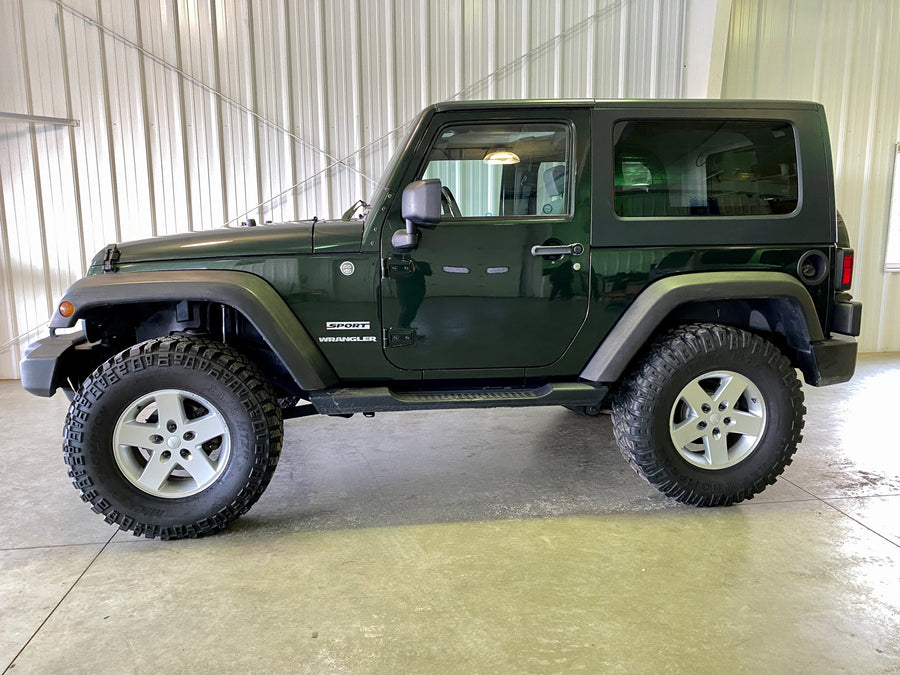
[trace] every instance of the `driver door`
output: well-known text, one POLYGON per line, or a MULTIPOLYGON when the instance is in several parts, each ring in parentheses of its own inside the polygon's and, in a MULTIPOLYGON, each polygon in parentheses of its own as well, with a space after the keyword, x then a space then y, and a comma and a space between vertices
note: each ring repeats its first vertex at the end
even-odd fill
POLYGON ((382 284, 382 311, 387 359, 400 368, 422 370, 515 369, 550 365, 563 355, 585 321, 590 294, 589 228, 590 219, 588 110, 566 110, 561 114, 486 122, 475 118, 442 123, 436 114, 425 159, 408 180, 439 178, 443 186, 442 221, 434 226, 420 226, 417 246, 409 252, 396 251, 391 244, 391 233, 405 227, 398 208, 393 209, 383 228, 381 244, 386 274, 382 284))

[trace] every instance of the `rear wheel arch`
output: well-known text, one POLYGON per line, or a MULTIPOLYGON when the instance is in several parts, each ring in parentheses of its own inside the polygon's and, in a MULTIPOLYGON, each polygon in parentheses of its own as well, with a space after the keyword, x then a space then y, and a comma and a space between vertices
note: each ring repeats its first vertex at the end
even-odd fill
POLYGON ((812 342, 824 340, 821 323, 809 293, 799 281, 785 273, 767 272, 713 272, 668 277, 652 284, 635 299, 597 349, 580 374, 581 379, 596 382, 616 382, 629 372, 657 337, 676 326, 690 323, 709 322, 730 325, 763 335, 785 352, 796 367, 800 367, 809 382, 814 365, 804 358, 812 342))
POLYGON ((799 368, 808 377, 808 362, 804 357, 812 340, 802 309, 796 300, 786 297, 770 298, 750 298, 687 302, 674 309, 667 317, 662 326, 646 344, 645 349, 655 337, 670 328, 692 323, 716 323, 743 329, 761 336, 775 345, 783 352, 794 366, 799 368))

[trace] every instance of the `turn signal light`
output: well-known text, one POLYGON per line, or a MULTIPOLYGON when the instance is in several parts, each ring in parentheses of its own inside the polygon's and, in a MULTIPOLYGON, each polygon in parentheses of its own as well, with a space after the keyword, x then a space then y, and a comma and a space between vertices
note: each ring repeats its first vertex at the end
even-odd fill
POLYGON ((67 318, 72 316, 75 311, 73 304, 67 301, 60 302, 58 309, 60 315, 67 318))

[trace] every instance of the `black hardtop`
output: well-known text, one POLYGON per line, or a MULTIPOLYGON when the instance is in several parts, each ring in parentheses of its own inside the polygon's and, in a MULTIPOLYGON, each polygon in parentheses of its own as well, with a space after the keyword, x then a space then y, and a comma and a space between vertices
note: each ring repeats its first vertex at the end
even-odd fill
POLYGON ((824 109, 820 103, 800 100, 753 100, 731 99, 528 99, 524 100, 491 100, 447 101, 434 104, 429 108, 435 112, 441 112, 520 109, 558 109, 562 108, 579 109, 591 108, 596 109, 675 109, 715 111, 768 110, 793 111, 818 111, 824 109))

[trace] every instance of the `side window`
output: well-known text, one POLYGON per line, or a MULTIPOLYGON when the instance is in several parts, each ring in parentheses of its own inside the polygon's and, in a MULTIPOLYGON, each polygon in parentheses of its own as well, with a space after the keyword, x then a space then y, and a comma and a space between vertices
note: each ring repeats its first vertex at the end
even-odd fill
POLYGON ((442 129, 428 155, 422 178, 440 178, 444 190, 443 209, 445 217, 501 217, 570 214, 571 150, 571 132, 567 125, 556 123, 483 124, 469 123, 448 126, 442 129))
POLYGON ((635 120, 619 122, 614 127, 615 212, 621 217, 676 217, 753 216, 793 213, 799 204, 796 144, 792 125, 783 121, 732 120, 635 120))

